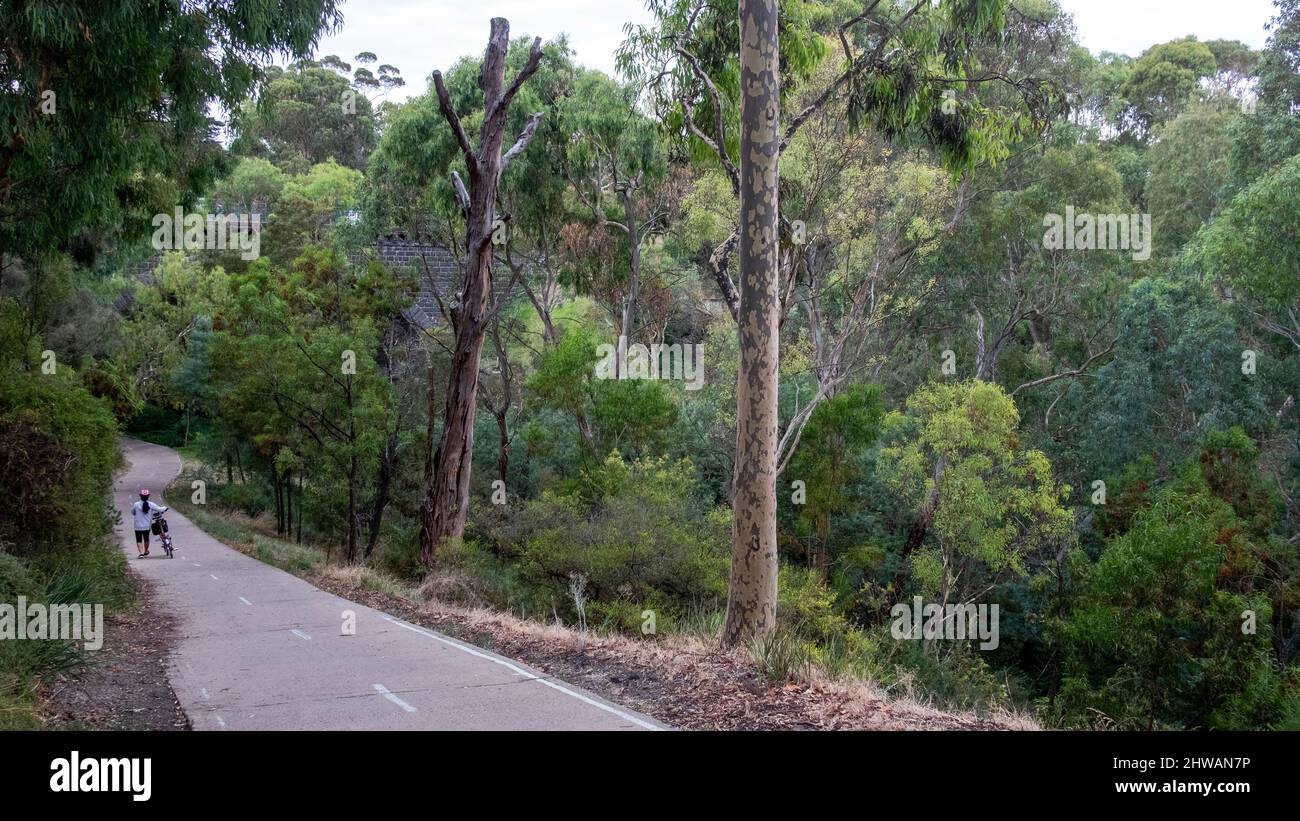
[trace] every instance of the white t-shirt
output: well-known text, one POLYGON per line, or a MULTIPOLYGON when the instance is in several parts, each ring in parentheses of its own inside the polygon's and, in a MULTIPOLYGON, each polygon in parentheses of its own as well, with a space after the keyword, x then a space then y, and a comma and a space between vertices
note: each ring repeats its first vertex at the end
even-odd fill
POLYGON ((137 500, 132 507, 132 511, 134 526, 134 530, 149 530, 151 527, 153 514, 156 512, 165 512, 168 508, 151 501, 150 502, 148 511, 143 510, 143 500, 137 500))

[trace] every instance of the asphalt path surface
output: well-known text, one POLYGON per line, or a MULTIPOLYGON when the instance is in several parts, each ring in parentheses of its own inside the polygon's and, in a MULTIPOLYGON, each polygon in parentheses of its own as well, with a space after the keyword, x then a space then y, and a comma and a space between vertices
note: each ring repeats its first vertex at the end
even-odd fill
POLYGON ((154 583, 158 607, 177 622, 177 638, 168 662, 172 687, 196 730, 636 730, 663 728, 653 720, 533 670, 523 664, 341 598, 217 541, 174 510, 165 514, 175 543, 175 558, 167 559, 156 536, 151 538, 150 556, 137 560, 129 509, 144 486, 156 501, 182 468, 175 450, 125 438, 121 443, 130 466, 114 483, 115 504, 124 517, 117 532, 134 571, 154 583), (343 634, 350 613, 355 621, 355 635, 343 634))

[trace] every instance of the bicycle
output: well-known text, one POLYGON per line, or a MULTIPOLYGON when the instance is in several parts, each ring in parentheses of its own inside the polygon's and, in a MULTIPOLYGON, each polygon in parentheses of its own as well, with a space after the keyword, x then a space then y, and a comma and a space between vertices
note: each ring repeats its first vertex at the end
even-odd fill
POLYGON ((160 537, 162 546, 168 558, 174 558, 174 547, 167 523, 163 515, 169 508, 164 506, 160 507, 154 506, 152 509, 152 532, 160 537))

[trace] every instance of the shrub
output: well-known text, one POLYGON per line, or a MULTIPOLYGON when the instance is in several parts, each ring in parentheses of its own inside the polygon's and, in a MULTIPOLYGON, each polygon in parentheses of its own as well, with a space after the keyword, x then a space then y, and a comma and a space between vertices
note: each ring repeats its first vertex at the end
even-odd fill
POLYGON ((694 472, 688 461, 646 460, 627 463, 615 452, 604 464, 567 484, 568 493, 549 491, 527 504, 518 515, 491 530, 492 537, 503 557, 516 563, 523 580, 549 596, 554 606, 572 610, 567 591, 570 576, 578 572, 587 578, 587 592, 593 604, 626 601, 637 605, 659 601, 667 611, 703 601, 717 604, 725 599, 731 514, 723 508, 706 508, 697 501, 694 472))
POLYGON ((209 486, 209 494, 216 505, 222 508, 238 511, 255 518, 273 507, 273 501, 270 490, 263 482, 253 481, 251 482, 209 486))
POLYGON ((835 594, 816 572, 799 566, 783 566, 778 578, 778 619, 798 634, 812 640, 825 640, 833 637, 842 638, 848 628, 848 622, 835 610, 835 594))
POLYGON ((420 592, 450 603, 477 606, 489 605, 517 613, 524 617, 541 615, 550 616, 552 604, 548 596, 541 594, 522 579, 518 569, 513 565, 502 560, 473 539, 466 539, 458 542, 448 542, 439 550, 437 570, 426 577, 420 592))
POLYGON ((406 579, 417 579, 421 577, 424 569, 420 559, 420 547, 418 537, 418 527, 405 527, 400 534, 391 534, 385 537, 378 546, 373 561, 378 568, 399 578, 406 579))
POLYGON ((21 561, 16 557, 5 553, 0 553, 0 602, 14 603, 19 595, 31 597, 38 588, 38 583, 25 563, 21 561))
POLYGON ((14 372, 0 380, 0 440, 5 441, 0 453, 0 514, 0 541, 11 540, 21 552, 82 541, 86 535, 104 532, 108 524, 101 501, 111 482, 111 474, 119 460, 116 425, 104 402, 95 398, 79 384, 61 378, 14 372))
POLYGON ((183 413, 171 408, 166 408, 155 405, 146 405, 131 417, 125 427, 125 432, 131 436, 152 443, 174 448, 183 446, 185 442, 185 417, 183 413))
POLYGON ((808 646, 789 629, 779 628, 769 635, 755 637, 749 644, 749 649, 758 669, 759 677, 770 683, 781 683, 792 680, 805 681, 811 677, 811 666, 812 660, 808 646))
POLYGON ((636 602, 623 599, 608 602, 590 601, 586 602, 587 620, 590 627, 601 632, 614 632, 638 636, 650 636, 679 632, 679 622, 674 614, 675 606, 668 603, 658 603, 651 600, 636 602), (653 626, 653 632, 643 632, 643 628, 653 626))
POLYGON ((884 651, 887 663, 879 665, 882 682, 901 685, 914 690, 948 709, 989 709, 1008 702, 1008 690, 1000 675, 987 660, 987 654, 965 642, 895 640, 886 632, 879 646, 884 651))

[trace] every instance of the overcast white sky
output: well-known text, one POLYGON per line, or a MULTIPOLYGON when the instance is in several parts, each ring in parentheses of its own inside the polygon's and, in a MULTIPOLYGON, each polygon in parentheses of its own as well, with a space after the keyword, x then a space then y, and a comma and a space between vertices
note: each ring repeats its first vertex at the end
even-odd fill
MULTIPOLYGON (((650 22, 642 0, 345 0, 343 30, 323 40, 317 55, 336 54, 350 62, 359 51, 374 51, 382 63, 391 63, 401 70, 408 86, 389 98, 395 100, 424 92, 431 70, 448 68, 459 56, 483 51, 491 16, 505 16, 510 22, 513 36, 525 33, 547 39, 566 32, 581 64, 613 74, 613 52, 623 40, 623 24, 650 22)), ((1074 15, 1080 40, 1095 53, 1105 50, 1136 55, 1151 45, 1193 33, 1201 39, 1237 39, 1259 49, 1268 37, 1263 26, 1274 14, 1270 0, 1064 0, 1061 4, 1074 15)))

